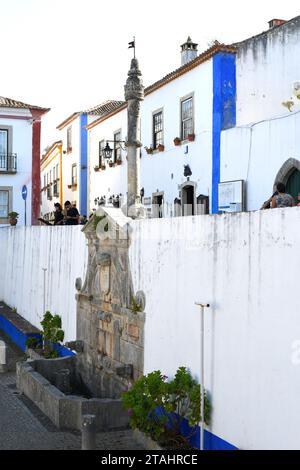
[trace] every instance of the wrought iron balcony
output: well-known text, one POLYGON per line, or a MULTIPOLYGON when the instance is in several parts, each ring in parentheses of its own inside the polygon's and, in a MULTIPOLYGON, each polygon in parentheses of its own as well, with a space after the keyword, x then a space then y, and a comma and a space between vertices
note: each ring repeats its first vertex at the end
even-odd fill
POLYGON ((16 173, 17 171, 17 154, 13 153, 10 154, 8 153, 4 154, 0 154, 0 172, 12 173, 16 173))

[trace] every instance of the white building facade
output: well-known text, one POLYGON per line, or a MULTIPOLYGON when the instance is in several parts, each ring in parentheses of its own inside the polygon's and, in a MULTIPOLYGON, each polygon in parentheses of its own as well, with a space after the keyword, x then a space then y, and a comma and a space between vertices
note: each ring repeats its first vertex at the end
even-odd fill
POLYGON ((300 191, 300 146, 299 137, 300 115, 300 70, 299 65, 300 43, 300 16, 287 22, 280 20, 272 20, 268 31, 242 42, 237 45, 238 49, 236 57, 237 91, 236 127, 223 131, 221 138, 221 167, 220 178, 222 182, 237 180, 243 180, 245 189, 245 210, 258 210, 267 199, 272 195, 277 182, 283 182, 297 203, 297 196, 300 191))
MULTIPOLYGON (((145 98, 141 105, 141 192, 143 202, 151 217, 167 217, 215 212, 217 205, 217 187, 219 180, 220 148, 220 138, 221 130, 235 125, 235 48, 217 44, 198 56, 195 44, 189 39, 182 47, 182 66, 157 82, 145 89, 145 98)), ((89 179, 90 211, 99 203, 114 203, 117 198, 126 203, 127 168, 125 144, 127 131, 127 111, 125 103, 108 115, 97 120, 87 126, 89 133, 89 179), (108 141, 112 147, 112 158, 107 162, 101 153, 108 141)))
POLYGON ((40 150, 41 118, 49 109, 29 105, 18 101, 3 97, 0 97, 0 225, 7 225, 9 222, 9 212, 15 212, 19 213, 18 222, 21 225, 25 225, 37 224, 37 220, 40 212, 40 150), (27 193, 26 206, 22 195, 22 190, 24 198, 27 193))

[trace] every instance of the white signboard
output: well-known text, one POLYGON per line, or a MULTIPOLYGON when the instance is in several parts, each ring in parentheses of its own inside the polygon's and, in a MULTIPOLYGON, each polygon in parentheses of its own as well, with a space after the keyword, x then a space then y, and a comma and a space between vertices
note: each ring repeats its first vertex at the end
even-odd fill
POLYGON ((243 198, 244 190, 244 180, 239 180, 237 181, 223 182, 219 183, 218 188, 218 208, 219 212, 239 212, 244 210, 244 196, 243 198))

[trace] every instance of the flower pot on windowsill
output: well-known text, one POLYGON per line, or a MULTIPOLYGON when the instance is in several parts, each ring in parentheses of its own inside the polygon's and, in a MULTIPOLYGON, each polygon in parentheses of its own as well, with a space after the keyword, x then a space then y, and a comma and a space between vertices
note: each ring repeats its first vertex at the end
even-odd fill
POLYGON ((173 139, 175 140, 173 141, 175 146, 177 146, 181 145, 181 139, 177 137, 173 139))
POLYGON ((157 147, 157 148, 159 152, 163 152, 165 150, 165 146, 163 144, 159 144, 157 147))
POLYGON ((149 154, 153 154, 153 148, 152 147, 148 148, 149 147, 145 147, 145 149, 148 155, 149 154))
POLYGON ((68 189, 71 189, 72 187, 72 185, 68 185, 68 189))
POLYGON ((122 160, 121 159, 117 159, 116 162, 117 165, 121 165, 122 164, 122 160))
POLYGON ((106 168, 105 164, 104 166, 103 164, 101 167, 101 170, 105 170, 106 168))
POLYGON ((11 226, 16 226, 18 221, 18 216, 20 215, 16 212, 10 212, 8 215, 9 218, 9 222, 11 226))
POLYGON ((113 162, 109 162, 109 167, 112 167, 110 168, 114 167, 114 163, 113 162))
POLYGON ((193 142, 195 139, 195 135, 193 132, 192 134, 188 134, 188 141, 193 142))
POLYGON ((95 172, 99 172, 100 169, 99 166, 95 166, 94 169, 95 172))

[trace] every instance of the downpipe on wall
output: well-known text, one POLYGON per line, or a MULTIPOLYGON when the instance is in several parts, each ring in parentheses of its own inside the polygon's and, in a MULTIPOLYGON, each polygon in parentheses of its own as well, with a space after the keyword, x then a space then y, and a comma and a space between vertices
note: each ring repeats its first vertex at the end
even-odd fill
POLYGON ((195 305, 200 307, 200 370, 201 393, 200 396, 200 415, 201 419, 200 426, 200 450, 203 451, 204 449, 204 421, 205 423, 204 416, 204 395, 205 391, 204 380, 204 367, 205 361, 204 363, 205 344, 204 339, 205 341, 204 318, 204 309, 210 307, 210 304, 203 304, 195 301, 195 305))

